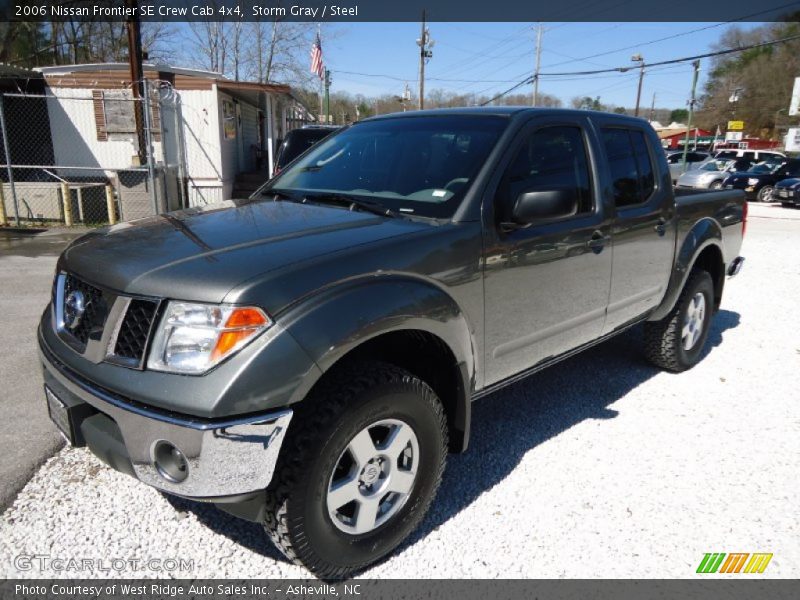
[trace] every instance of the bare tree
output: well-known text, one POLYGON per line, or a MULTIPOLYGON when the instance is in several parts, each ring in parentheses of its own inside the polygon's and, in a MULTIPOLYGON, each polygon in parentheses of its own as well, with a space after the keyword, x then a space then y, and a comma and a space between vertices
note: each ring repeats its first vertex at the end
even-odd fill
POLYGON ((228 27, 226 23, 217 21, 198 21, 188 24, 193 34, 192 47, 189 51, 191 55, 190 60, 198 66, 219 73, 225 73, 227 60, 228 46, 228 27))
POLYGON ((314 37, 314 23, 303 23, 275 20, 264 22, 249 23, 248 37, 251 43, 244 51, 244 56, 247 63, 246 73, 249 78, 259 82, 278 81, 290 84, 297 87, 313 87, 317 83, 316 76, 310 72, 309 53, 314 37))

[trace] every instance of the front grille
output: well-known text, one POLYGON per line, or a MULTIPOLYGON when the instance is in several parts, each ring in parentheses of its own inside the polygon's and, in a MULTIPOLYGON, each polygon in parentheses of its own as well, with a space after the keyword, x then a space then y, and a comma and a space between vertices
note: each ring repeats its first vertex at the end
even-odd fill
POLYGON ((158 304, 153 301, 135 298, 131 300, 120 327, 114 349, 114 355, 121 358, 134 360, 140 362, 143 358, 151 328, 157 311, 158 304))
POLYGON ((80 292, 83 296, 84 311, 76 323, 66 322, 65 326, 68 332, 84 347, 90 339, 97 339, 101 337, 108 309, 101 290, 83 281, 72 275, 67 275, 64 284, 64 299, 68 299, 73 292, 80 292))

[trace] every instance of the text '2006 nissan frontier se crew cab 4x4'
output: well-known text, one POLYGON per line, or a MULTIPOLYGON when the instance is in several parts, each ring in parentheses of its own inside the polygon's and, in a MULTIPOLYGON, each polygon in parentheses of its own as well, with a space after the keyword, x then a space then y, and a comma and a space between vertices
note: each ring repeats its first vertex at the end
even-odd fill
POLYGON ((447 453, 467 449, 471 401, 643 321, 646 356, 659 367, 676 372, 691 368, 701 357, 713 315, 719 307, 726 277, 738 273, 747 210, 741 190, 674 195, 668 166, 655 133, 645 121, 618 115, 564 110, 493 108, 430 111, 383 116, 353 124, 312 147, 249 199, 199 207, 94 231, 72 243, 59 258, 51 303, 41 320, 38 334, 50 415, 74 445, 86 445, 109 465, 167 493, 213 503, 238 516, 259 522, 286 556, 324 578, 346 577, 392 551, 421 522, 439 487, 447 453))

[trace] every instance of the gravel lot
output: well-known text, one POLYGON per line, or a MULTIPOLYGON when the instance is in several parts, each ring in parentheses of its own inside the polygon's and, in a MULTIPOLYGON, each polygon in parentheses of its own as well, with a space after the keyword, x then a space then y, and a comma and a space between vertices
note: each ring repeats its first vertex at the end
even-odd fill
MULTIPOLYGON (((742 273, 727 288, 722 310, 715 318, 706 358, 693 371, 680 375, 662 374, 640 359, 640 332, 635 330, 475 404, 472 445, 468 454, 451 458, 435 507, 415 536, 388 559, 363 574, 368 577, 553 577, 590 578, 691 577, 705 552, 774 552, 764 577, 800 577, 800 528, 798 524, 800 444, 800 321, 797 304, 800 293, 800 211, 752 205, 742 273)), ((260 527, 230 517, 212 507, 167 498, 127 477, 110 470, 84 450, 63 449, 43 466, 0 519, 0 576, 85 576, 90 574, 16 569, 13 557, 22 553, 68 558, 193 558, 194 569, 173 576, 210 577, 305 577, 307 572, 287 563, 263 537, 260 527)), ((122 570, 121 577, 159 574, 122 570)))

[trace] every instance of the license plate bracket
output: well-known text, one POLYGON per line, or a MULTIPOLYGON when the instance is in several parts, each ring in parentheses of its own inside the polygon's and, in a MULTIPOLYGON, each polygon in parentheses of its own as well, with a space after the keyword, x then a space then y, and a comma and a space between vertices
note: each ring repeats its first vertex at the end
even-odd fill
POLYGON ((46 384, 44 388, 47 404, 49 417, 69 444, 73 446, 84 446, 85 442, 80 427, 81 421, 96 411, 89 404, 77 400, 73 401, 65 396, 60 396, 46 384))

